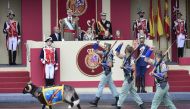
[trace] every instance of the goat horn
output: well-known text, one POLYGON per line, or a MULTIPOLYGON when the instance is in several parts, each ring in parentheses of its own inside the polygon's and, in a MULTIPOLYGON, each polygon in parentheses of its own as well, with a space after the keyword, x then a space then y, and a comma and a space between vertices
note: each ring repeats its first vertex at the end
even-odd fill
POLYGON ((28 89, 25 88, 25 89, 28 93, 32 88, 32 86, 30 85, 28 85, 28 89))

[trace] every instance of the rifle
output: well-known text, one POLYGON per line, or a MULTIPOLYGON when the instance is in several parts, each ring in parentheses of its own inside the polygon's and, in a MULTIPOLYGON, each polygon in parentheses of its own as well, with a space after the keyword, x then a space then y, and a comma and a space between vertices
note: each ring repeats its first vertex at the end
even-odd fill
POLYGON ((172 46, 173 46, 176 41, 176 39, 166 51, 159 61, 153 69, 152 71, 154 71, 153 75, 155 75, 155 74, 157 68, 161 63, 166 55, 169 51, 172 46))
MULTIPOLYGON (((111 51, 117 42, 119 40, 116 40, 113 45, 112 45, 110 49, 103 57, 104 58, 108 57, 107 56, 111 51)), ((102 60, 103 60, 103 59, 102 58, 102 60)))
POLYGON ((135 53, 139 46, 138 46, 133 50, 132 54, 131 52, 130 54, 127 58, 123 63, 123 66, 120 68, 124 69, 124 67, 122 67, 126 64, 127 60, 130 60, 128 59, 132 57, 131 56, 135 53))

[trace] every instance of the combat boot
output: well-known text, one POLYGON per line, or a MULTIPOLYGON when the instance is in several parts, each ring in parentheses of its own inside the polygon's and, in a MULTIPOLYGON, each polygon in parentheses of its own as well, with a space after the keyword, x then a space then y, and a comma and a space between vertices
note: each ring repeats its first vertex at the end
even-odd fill
POLYGON ((9 65, 12 65, 12 51, 10 50, 8 51, 9 59, 9 65))
POLYGON ((111 105, 113 106, 117 106, 117 103, 119 99, 119 97, 115 97, 116 100, 114 104, 111 105))
POLYGON ((15 65, 16 65, 16 59, 17 51, 13 51, 13 60, 12 64, 15 65))
POLYGON ((144 103, 140 105, 139 106, 140 109, 145 109, 144 104, 144 103))
POLYGON ((140 77, 138 76, 137 75, 136 80, 137 92, 138 93, 140 93, 140 77))
POLYGON ((141 80, 141 84, 142 90, 141 88, 141 93, 147 93, 147 91, 145 91, 145 77, 142 77, 141 80))
POLYGON ((100 99, 101 98, 97 97, 92 101, 88 103, 97 107, 98 103, 98 102, 100 99))
POLYGON ((119 106, 117 106, 117 109, 121 109, 121 107, 119 106))

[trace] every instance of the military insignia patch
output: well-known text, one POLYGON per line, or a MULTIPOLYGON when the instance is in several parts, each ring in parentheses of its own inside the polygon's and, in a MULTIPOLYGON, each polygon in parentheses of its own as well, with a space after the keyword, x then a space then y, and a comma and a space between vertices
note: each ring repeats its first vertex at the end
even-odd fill
MULTIPOLYGON (((100 54, 95 53, 93 49, 92 48, 92 44, 87 44, 87 45, 80 49, 79 53, 78 51, 77 60, 77 64, 80 71, 84 74, 88 76, 96 76, 101 74, 103 70, 101 65, 99 64, 101 61, 101 57, 103 56, 98 55, 100 54)), ((101 46, 100 49, 101 50, 102 50, 101 46)))
POLYGON ((79 16, 83 15, 86 11, 88 6, 87 4, 87 0, 67 0, 67 1, 66 5, 67 9, 71 9, 74 13, 75 16, 79 16))

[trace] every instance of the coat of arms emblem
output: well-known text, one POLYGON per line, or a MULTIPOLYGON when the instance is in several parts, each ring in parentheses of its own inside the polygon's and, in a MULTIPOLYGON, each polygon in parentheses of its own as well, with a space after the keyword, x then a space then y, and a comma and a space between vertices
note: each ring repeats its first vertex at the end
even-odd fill
POLYGON ((66 3, 67 10, 68 8, 71 9, 73 11, 75 16, 79 16, 83 15, 86 11, 88 6, 87 4, 87 0, 67 0, 67 5, 66 3))
MULTIPOLYGON (((102 65, 101 67, 100 63, 102 59, 102 56, 98 55, 100 54, 95 53, 93 49, 92 48, 92 44, 88 44, 86 45, 79 50, 77 57, 77 65, 80 71, 84 74, 88 76, 95 76, 99 75, 103 72, 102 65)), ((102 50, 101 46, 99 49, 102 50)))
POLYGON ((100 56, 99 55, 95 53, 93 49, 88 49, 87 51, 88 53, 85 58, 85 63, 88 68, 92 69, 92 71, 93 73, 95 68, 96 69, 98 67, 101 60, 100 56))

